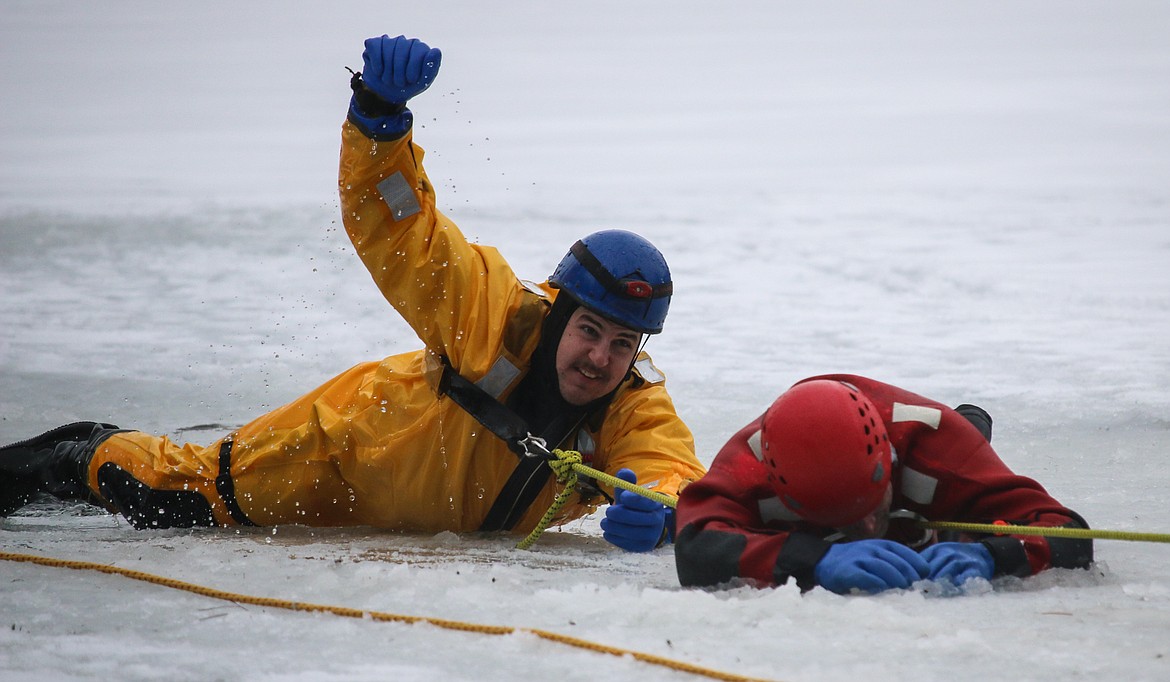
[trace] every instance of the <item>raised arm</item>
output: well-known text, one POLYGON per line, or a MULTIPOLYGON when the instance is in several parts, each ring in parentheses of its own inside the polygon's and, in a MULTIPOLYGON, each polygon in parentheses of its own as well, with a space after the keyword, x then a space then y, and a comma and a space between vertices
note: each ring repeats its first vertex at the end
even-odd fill
POLYGON ((457 227, 436 209, 435 193, 422 165, 423 150, 412 143, 412 115, 405 103, 428 88, 437 76, 442 53, 415 39, 380 37, 366 40, 363 58, 365 69, 350 81, 354 91, 342 136, 338 185, 344 226, 359 255, 385 298, 402 316, 429 349, 447 356, 457 368, 462 367, 464 349, 474 348, 477 355, 495 357, 502 335, 487 320, 510 319, 509 312, 519 306, 523 291, 515 274, 494 248, 470 244, 457 227))

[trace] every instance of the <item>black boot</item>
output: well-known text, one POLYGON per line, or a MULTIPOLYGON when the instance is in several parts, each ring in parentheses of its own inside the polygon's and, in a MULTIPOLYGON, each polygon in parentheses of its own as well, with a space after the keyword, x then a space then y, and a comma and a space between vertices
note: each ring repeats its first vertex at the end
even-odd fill
POLYGON ((986 411, 976 405, 968 404, 962 404, 953 409, 974 425, 983 435, 989 443, 992 437, 992 418, 986 411))
POLYGON ((97 446, 110 435, 120 431, 116 426, 93 422, 78 422, 53 429, 39 436, 0 448, 0 517, 5 517, 32 501, 38 493, 48 493, 65 500, 95 501, 87 485, 89 463, 97 446))

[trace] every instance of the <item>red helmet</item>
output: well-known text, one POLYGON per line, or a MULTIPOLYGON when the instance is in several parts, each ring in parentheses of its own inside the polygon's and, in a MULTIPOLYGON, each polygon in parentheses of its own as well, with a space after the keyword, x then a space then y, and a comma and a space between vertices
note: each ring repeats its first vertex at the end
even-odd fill
POLYGON ((890 482, 891 470, 891 448, 884 423, 868 398, 854 387, 836 380, 813 380, 796 385, 777 398, 762 417, 761 448, 768 479, 783 504, 795 514, 812 523, 835 528, 845 527, 866 517, 880 506, 890 482))

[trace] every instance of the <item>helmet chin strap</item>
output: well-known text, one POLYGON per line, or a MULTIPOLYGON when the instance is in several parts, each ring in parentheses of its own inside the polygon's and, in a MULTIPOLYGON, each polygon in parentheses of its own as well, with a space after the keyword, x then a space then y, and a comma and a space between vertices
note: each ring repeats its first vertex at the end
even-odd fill
POLYGON ((650 335, 644 333, 640 335, 641 339, 630 363, 630 370, 635 365, 639 356, 643 351, 649 341, 650 335))

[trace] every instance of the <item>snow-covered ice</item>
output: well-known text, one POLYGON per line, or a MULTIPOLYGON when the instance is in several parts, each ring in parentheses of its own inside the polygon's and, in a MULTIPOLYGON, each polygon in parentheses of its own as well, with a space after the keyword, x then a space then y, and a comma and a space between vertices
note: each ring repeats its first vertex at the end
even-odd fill
MULTIPOLYGON (((74 419, 96 419, 204 443, 358 362, 417 347, 417 340, 380 297, 341 231, 335 190, 338 136, 363 38, 382 33, 416 35, 445 51, 439 82, 411 106, 441 206, 474 239, 499 247, 523 277, 545 278, 575 238, 603 227, 634 228, 662 247, 673 268, 677 290, 666 332, 648 345, 705 460, 794 380, 831 370, 863 373, 951 403, 976 402, 993 413, 1000 456, 1102 529, 1170 533, 1170 342, 1170 5, 1154 1, 884 2, 286 3, 8 2, 0 16, 0 439, 9 443, 74 419)), ((670 548, 629 556, 601 541, 595 517, 548 534, 526 553, 504 538, 393 535, 366 529, 264 529, 137 532, 115 517, 68 505, 42 505, 0 522, 0 551, 112 564, 232 592, 416 616, 549 631, 741 675, 793 682, 817 680, 1170 680, 1170 545, 1099 540, 1094 572, 1054 572, 948 599, 917 590, 857 599, 798 589, 705 591, 679 589, 670 548)), ((6 680, 327 680, 700 679, 661 667, 563 646, 526 633, 493 636, 232 604, 116 576, 0 561, 0 677, 6 680)))

